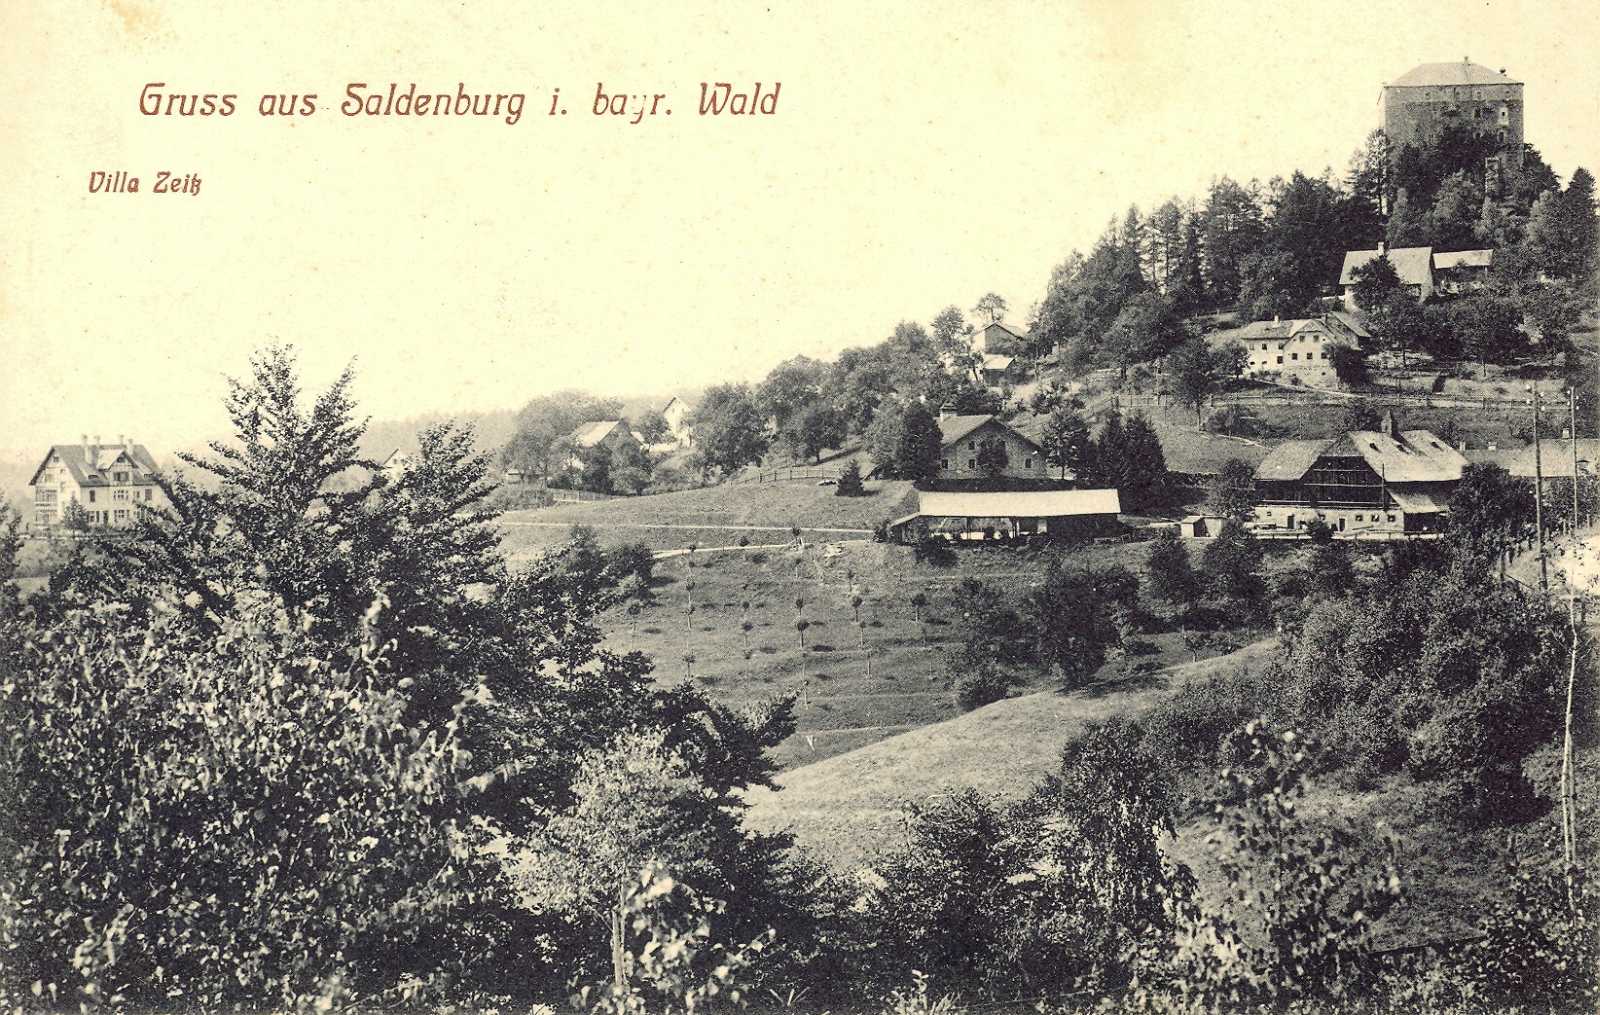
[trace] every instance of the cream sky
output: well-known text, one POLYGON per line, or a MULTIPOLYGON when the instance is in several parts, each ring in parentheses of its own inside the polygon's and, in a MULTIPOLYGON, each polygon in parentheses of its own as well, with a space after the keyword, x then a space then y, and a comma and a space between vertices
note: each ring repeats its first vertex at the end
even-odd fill
POLYGON ((414 4, 259 5, 216 16, 211 4, 12 2, 0 6, 0 352, 0 453, 29 455, 50 442, 131 432, 157 450, 220 433, 223 375, 243 371, 250 348, 274 338, 298 344, 310 383, 322 383, 355 357, 362 409, 379 418, 518 405, 535 393, 571 386, 624 395, 759 377, 780 359, 879 341, 904 317, 927 321, 939 308, 998 290, 1022 317, 1068 250, 1089 246, 1112 214, 1202 192, 1211 178, 1339 171, 1376 121, 1379 86, 1418 63, 1470 58, 1526 81, 1527 135, 1564 179, 1578 164, 1600 170, 1600 3, 1009 2, 690 4, 414 4), (523 120, 343 118, 337 111, 347 81, 527 93, 523 120), (728 120, 695 116, 700 81, 783 82, 777 116, 728 120), (177 92, 236 92, 241 110, 230 119, 146 118, 136 108, 141 87, 154 80, 177 92), (632 125, 588 112, 599 81, 610 91, 666 93, 674 115, 632 125), (264 92, 318 93, 320 112, 309 118, 260 118, 254 106, 264 92), (88 194, 95 169, 138 174, 145 193, 88 194), (160 169, 202 175, 198 197, 148 193, 160 169), (557 85, 570 115, 544 116, 557 85))

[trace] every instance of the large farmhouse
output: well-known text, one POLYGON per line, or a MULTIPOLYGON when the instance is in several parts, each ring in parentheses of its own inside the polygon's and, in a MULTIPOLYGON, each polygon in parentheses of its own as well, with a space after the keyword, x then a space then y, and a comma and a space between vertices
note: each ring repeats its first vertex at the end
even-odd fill
POLYGON ((1345 307, 1352 311, 1359 309, 1356 298, 1357 270, 1380 258, 1387 258, 1394 268, 1401 287, 1420 302, 1427 302, 1435 293, 1434 257, 1432 247, 1412 247, 1388 249, 1381 241, 1375 250, 1347 251, 1344 257, 1339 283, 1343 289, 1345 307))
POLYGON ((994 478, 1039 479, 1048 478, 1041 448, 1036 442, 993 415, 957 415, 941 412, 938 422, 941 433, 940 464, 938 478, 942 480, 978 480, 992 476, 980 464, 980 452, 988 442, 999 442, 1005 451, 1005 465, 994 478))
POLYGON ((68 522, 74 504, 81 508, 84 525, 125 526, 135 521, 139 504, 158 508, 168 502, 154 478, 159 469, 146 447, 121 438, 117 444, 103 444, 84 436, 80 444, 52 445, 30 480, 34 508, 33 521, 40 526, 53 527, 68 522))
POLYGON ((1256 377, 1278 377, 1285 380, 1298 379, 1301 383, 1317 386, 1330 386, 1338 383, 1332 354, 1335 347, 1359 348, 1362 342, 1371 338, 1370 333, 1352 314, 1332 313, 1315 318, 1253 322, 1233 333, 1231 338, 1241 344, 1247 353, 1246 375, 1256 377))
POLYGON ((1114 489, 994 492, 920 492, 918 510, 889 523, 890 538, 898 542, 914 542, 927 537, 957 540, 1003 540, 1036 537, 1090 536, 1116 530, 1120 508, 1119 493, 1114 489))
POLYGON ((1254 520, 1258 530, 1299 531, 1318 518, 1340 533, 1400 534, 1436 531, 1442 527, 1449 499, 1468 460, 1431 432, 1423 430, 1398 431, 1392 415, 1386 413, 1381 431, 1354 431, 1332 439, 1288 441, 1278 446, 1258 465, 1255 473, 1256 503, 1254 520))

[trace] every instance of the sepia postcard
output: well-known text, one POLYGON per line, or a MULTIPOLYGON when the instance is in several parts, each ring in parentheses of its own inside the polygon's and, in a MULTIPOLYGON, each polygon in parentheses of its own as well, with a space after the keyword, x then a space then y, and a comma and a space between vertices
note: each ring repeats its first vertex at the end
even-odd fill
POLYGON ((0 1012, 1001 1013, 1595 1012, 1600 1009, 1600 260, 1600 8, 1589 0, 907 0, 210 4, 186 0, 9 0, 0 10, 0 1012))

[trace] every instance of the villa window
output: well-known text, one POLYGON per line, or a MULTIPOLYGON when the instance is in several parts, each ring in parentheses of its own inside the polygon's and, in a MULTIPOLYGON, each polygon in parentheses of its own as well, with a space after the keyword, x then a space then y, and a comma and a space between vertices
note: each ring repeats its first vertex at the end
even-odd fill
POLYGON ((126 471, 119 471, 114 473, 114 481, 118 483, 124 483, 128 482, 129 473, 126 471))
POLYGON ((90 488, 87 492, 88 503, 94 503, 96 500, 96 491, 90 488))

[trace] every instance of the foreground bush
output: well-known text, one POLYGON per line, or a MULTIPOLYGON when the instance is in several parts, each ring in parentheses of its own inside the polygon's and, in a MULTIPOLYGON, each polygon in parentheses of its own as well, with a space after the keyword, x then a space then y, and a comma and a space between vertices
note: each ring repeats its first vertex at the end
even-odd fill
POLYGON ((402 726, 402 694, 374 689, 372 659, 332 663, 305 652, 305 636, 281 614, 267 613, 255 624, 229 620, 214 640, 189 642, 166 617, 131 626, 113 609, 76 612, 55 628, 12 641, 0 680, 0 792, 10 808, 0 832, 0 1000, 4 1007, 103 1001, 134 1008, 294 1005, 338 985, 343 996, 390 1000, 458 980, 463 971, 490 956, 502 934, 481 908, 499 891, 499 875, 476 858, 485 833, 462 820, 465 764, 456 720, 424 738, 402 726))

